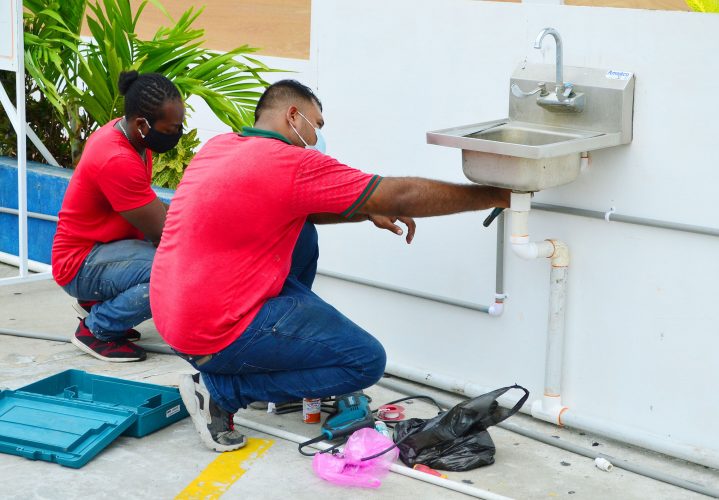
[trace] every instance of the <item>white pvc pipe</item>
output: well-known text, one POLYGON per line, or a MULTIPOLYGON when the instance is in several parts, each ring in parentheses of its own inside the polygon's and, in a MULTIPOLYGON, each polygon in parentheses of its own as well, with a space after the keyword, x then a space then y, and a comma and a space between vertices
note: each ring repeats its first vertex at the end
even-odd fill
POLYGON ((562 404, 561 393, 561 382, 562 378, 567 272, 569 263, 569 253, 567 245, 558 240, 547 240, 539 242, 530 242, 528 218, 531 207, 531 193, 512 193, 510 205, 511 215, 511 242, 514 253, 524 259, 551 258, 549 310, 545 362, 545 386, 543 398, 534 401, 531 407, 531 416, 562 426, 561 416, 568 409, 562 404))
POLYGON ((565 313, 567 276, 568 272, 567 267, 552 267, 550 274, 551 283, 550 290, 548 327, 545 372, 545 395, 552 396, 562 395, 562 377, 565 313))
POLYGON ((719 469, 719 452, 708 448, 669 441, 665 436, 651 433, 641 429, 621 425, 613 422, 582 415, 573 410, 569 409, 562 414, 561 419, 563 424, 570 427, 602 435, 620 441, 638 446, 709 467, 719 469))
MULTIPOLYGON (((640 475, 709 496, 719 498, 719 490, 705 485, 683 479, 653 468, 601 453, 596 450, 576 445, 568 441, 553 438, 548 434, 525 428, 513 423, 505 421, 497 423, 497 427, 510 431, 553 447, 565 450, 594 460, 599 457, 603 457, 615 466, 640 475)), ((407 396, 417 393, 417 389, 406 382, 393 379, 383 378, 376 384, 407 396)), ((459 402, 441 395, 432 395, 436 402, 445 408, 451 408, 459 402)))
MULTIPOLYGON (((671 443, 662 437, 643 430, 579 415, 574 411, 564 413, 562 420, 567 426, 601 435, 713 468, 719 468, 719 455, 717 451, 681 443, 671 443)), ((394 363, 387 363, 386 372, 411 381, 470 397, 476 397, 494 390, 458 379, 394 363)), ((59 335, 0 329, 0 335, 7 335, 63 342, 69 342, 69 337, 59 335)), ((168 346, 140 344, 148 351, 165 354, 174 354, 168 346)), ((497 400, 503 407, 512 408, 519 399, 504 395, 497 400)), ((520 410, 527 412, 526 408, 520 410)))
MULTIPOLYGON (((495 389, 477 385, 466 381, 448 376, 427 371, 392 362, 387 362, 385 372, 395 376, 430 386, 469 397, 475 397, 490 392, 495 389)), ((518 402, 520 398, 507 394, 498 397, 498 401, 503 407, 511 408, 518 402)), ((524 411, 529 412, 528 407, 524 411)))
MULTIPOLYGON (((511 498, 497 494, 461 483, 442 478, 418 471, 399 464, 391 464, 389 471, 402 475, 474 497, 489 500, 511 500, 511 498)), ((234 421, 237 425, 299 444, 307 441, 311 438, 309 438, 262 424, 235 415, 234 421)), ((322 450, 330 447, 330 445, 325 443, 316 443, 310 446, 314 448, 322 450)))
MULTIPOLYGON (((566 426, 604 436, 671 456, 710 467, 719 469, 719 455, 718 451, 687 444, 668 441, 665 437, 641 429, 582 415, 573 410, 566 410, 561 417, 562 423, 566 426)), ((482 395, 497 389, 484 387, 463 380, 395 363, 388 363, 386 369, 387 373, 418 383, 459 394, 470 398, 482 395)), ((511 408, 519 399, 504 395, 497 400, 502 407, 511 408)), ((527 413, 529 409, 526 404, 520 411, 527 413)))
POLYGON ((528 225, 529 211, 531 207, 531 195, 528 193, 511 193, 511 246, 514 253, 525 260, 532 260, 538 258, 546 258, 551 256, 554 251, 553 245, 549 241, 534 242, 530 242, 528 225))

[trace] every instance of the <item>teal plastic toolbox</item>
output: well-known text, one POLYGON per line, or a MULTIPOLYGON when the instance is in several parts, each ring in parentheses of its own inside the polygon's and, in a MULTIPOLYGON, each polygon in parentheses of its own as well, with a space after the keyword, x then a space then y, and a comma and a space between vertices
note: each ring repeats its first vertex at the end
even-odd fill
POLYGON ((146 383, 130 381, 87 373, 79 370, 67 370, 16 390, 0 392, 0 451, 26 457, 31 459, 55 462, 68 467, 81 467, 121 434, 137 437, 144 436, 188 416, 177 389, 146 383))

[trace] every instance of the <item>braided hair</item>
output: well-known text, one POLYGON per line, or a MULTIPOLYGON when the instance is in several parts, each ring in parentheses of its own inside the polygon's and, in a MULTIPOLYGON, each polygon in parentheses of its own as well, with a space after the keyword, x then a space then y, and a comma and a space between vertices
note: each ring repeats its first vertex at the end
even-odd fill
POLYGON ((166 77, 158 73, 148 73, 140 74, 136 71, 127 71, 120 74, 118 81, 119 93, 125 97, 124 112, 126 118, 139 117, 144 117, 152 124, 158 119, 162 118, 162 108, 166 101, 181 100, 181 95, 173 83, 166 77))

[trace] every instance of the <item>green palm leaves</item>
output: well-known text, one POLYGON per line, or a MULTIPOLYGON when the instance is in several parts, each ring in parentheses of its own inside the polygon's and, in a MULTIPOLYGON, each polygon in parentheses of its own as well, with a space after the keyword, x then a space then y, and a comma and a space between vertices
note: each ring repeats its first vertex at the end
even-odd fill
POLYGON ((123 113, 123 100, 117 89, 117 82, 120 72, 131 69, 141 72, 159 72, 172 79, 185 99, 193 94, 203 99, 220 120, 235 130, 252 123, 255 105, 267 83, 262 77, 263 73, 274 71, 249 55, 256 50, 245 45, 223 54, 202 48, 204 31, 192 27, 202 10, 190 8, 175 22, 157 0, 144 0, 134 12, 128 0, 104 0, 91 3, 83 0, 25 0, 25 61, 28 75, 32 77, 28 90, 30 94, 36 92, 50 104, 71 146, 73 165, 78 160, 84 140, 96 127, 123 113), (159 28, 151 40, 141 40, 136 34, 137 23, 149 1, 164 12, 170 26, 159 28), (87 26, 93 38, 80 37, 83 21, 87 26))

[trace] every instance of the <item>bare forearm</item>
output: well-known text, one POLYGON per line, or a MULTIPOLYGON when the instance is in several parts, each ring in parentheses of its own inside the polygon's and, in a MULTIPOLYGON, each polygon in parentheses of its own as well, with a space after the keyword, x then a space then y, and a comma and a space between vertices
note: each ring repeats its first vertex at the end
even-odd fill
POLYGON ((358 212, 367 214, 372 213, 418 217, 445 215, 469 211, 481 210, 496 207, 507 207, 509 200, 509 190, 485 186, 455 184, 420 178, 384 178, 370 199, 358 212))
POLYGON ((166 210, 161 201, 157 198, 145 206, 133 210, 120 212, 120 213, 129 223, 142 232, 145 238, 157 245, 161 238, 166 216, 166 210))
POLYGON ((367 215, 361 214, 356 215, 350 219, 338 214, 326 213, 318 213, 310 215, 307 219, 314 224, 331 224, 353 222, 360 222, 369 220, 367 215))

